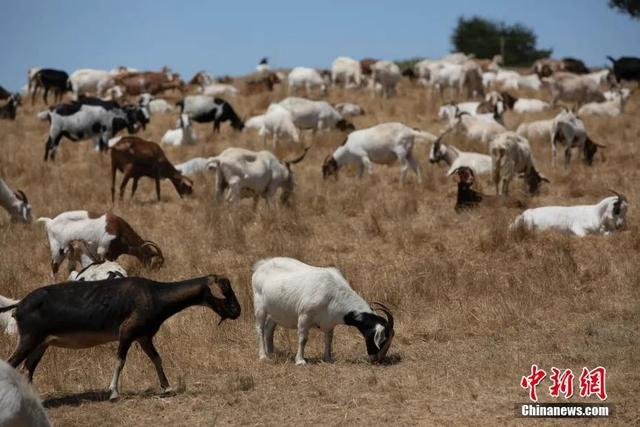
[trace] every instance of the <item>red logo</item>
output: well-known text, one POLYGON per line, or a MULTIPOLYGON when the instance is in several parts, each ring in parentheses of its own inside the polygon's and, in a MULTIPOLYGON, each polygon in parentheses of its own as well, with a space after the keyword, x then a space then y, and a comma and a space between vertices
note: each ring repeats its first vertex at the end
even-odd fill
MULTIPOLYGON (((578 394, 582 397, 596 396, 601 400, 607 400, 606 385, 606 369, 600 366, 590 370, 586 367, 584 367, 580 376, 579 381, 580 390, 578 394)), ((549 388, 549 396, 557 398, 563 395, 565 399, 570 399, 574 393, 574 375, 571 369, 562 370, 556 367, 552 367, 549 378, 552 384, 549 388)), ((535 364, 531 364, 530 375, 521 377, 520 386, 528 391, 530 400, 537 402, 538 398, 536 387, 541 384, 547 373, 535 364)))

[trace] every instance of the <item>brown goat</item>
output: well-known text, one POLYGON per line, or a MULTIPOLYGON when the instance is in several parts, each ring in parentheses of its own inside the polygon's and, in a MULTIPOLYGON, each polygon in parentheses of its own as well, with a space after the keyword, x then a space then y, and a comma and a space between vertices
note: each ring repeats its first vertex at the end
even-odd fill
POLYGON ((245 94, 248 95, 260 93, 267 91, 273 91, 274 85, 280 83, 280 80, 276 73, 272 72, 267 72, 263 73, 258 73, 247 80, 245 84, 245 94))
POLYGON ((120 199, 122 200, 125 189, 129 179, 133 178, 131 197, 135 194, 139 178, 144 177, 155 179, 157 199, 160 200, 160 180, 167 178, 171 181, 180 197, 193 192, 193 182, 175 169, 160 146, 156 143, 136 137, 122 137, 111 149, 112 171, 112 185, 111 189, 112 201, 114 201, 116 172, 118 170, 124 174, 120 188, 120 199))
POLYGON ((168 79, 167 73, 161 72, 135 72, 131 73, 127 73, 117 76, 113 79, 115 85, 124 87, 127 95, 139 95, 143 93, 149 93, 153 95, 172 89, 176 89, 182 92, 183 90, 184 82, 180 80, 179 76, 176 74, 171 75, 171 79, 168 79))

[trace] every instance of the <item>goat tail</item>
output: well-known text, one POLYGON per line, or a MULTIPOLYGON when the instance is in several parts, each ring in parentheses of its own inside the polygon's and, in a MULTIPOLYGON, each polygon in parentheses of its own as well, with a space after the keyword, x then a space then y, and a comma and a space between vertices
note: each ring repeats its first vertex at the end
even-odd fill
POLYGON ((44 217, 40 217, 35 221, 38 222, 46 222, 44 223, 48 226, 53 220, 52 218, 44 217))
POLYGON ((20 301, 16 301, 15 303, 2 307, 0 307, 0 313, 3 313, 14 309, 18 306, 19 302, 20 301))
POLYGON ((432 143, 436 141, 437 137, 429 132, 418 130, 420 129, 413 129, 413 134, 416 139, 416 142, 425 143, 432 143))
POLYGON ((42 111, 38 113, 37 114, 37 118, 42 121, 45 121, 50 119, 50 111, 48 110, 44 111, 42 111))
POLYGON ((616 60, 610 56, 606 56, 606 58, 610 61, 615 64, 616 62, 616 60))

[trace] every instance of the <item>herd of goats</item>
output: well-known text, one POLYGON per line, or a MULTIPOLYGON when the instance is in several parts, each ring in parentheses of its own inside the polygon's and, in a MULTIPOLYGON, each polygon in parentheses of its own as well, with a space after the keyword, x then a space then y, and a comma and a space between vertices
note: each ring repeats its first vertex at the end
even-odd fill
MULTIPOLYGON (((210 170, 216 174, 215 199, 232 203, 242 198, 272 199, 279 191, 284 204, 294 190, 292 165, 303 160, 308 148, 296 159, 282 161, 269 150, 255 151, 232 146, 213 157, 192 159, 174 167, 159 144, 133 135, 157 114, 178 113, 177 127, 167 131, 160 143, 172 146, 194 144, 198 140, 192 122, 213 123, 214 135, 225 121, 238 131, 256 130, 265 140, 270 135, 275 148, 282 139, 301 145, 304 130, 318 132, 334 130, 345 133, 346 140, 323 160, 322 177, 336 176, 345 165, 356 165, 358 176, 373 173, 372 165, 399 162, 401 184, 410 168, 421 182, 421 168, 412 151, 416 143, 430 143, 429 159, 431 163, 445 162, 458 187, 456 212, 485 205, 526 208, 526 201, 508 194, 512 180, 522 177, 527 195, 534 196, 547 179, 534 162, 529 139, 550 140, 553 165, 558 145, 564 152, 565 167, 569 167, 573 148, 577 148, 588 165, 592 164, 596 151, 605 147, 591 140, 581 115, 621 116, 634 82, 640 82, 640 58, 611 58, 612 68, 589 71, 579 59, 539 60, 528 75, 501 68, 501 57, 483 61, 457 52, 436 60, 423 60, 403 72, 392 61, 338 57, 329 71, 298 67, 287 72, 271 70, 266 57, 239 88, 231 77, 216 79, 201 71, 187 84, 167 68, 159 72, 143 72, 122 67, 109 71, 82 69, 71 74, 53 69, 29 69, 26 91, 34 99, 41 92, 46 104, 50 90, 58 103, 37 115, 50 123, 43 159, 53 161, 62 138, 78 141, 92 139, 96 150, 110 151, 112 174, 111 195, 115 197, 117 171, 123 174, 118 194, 121 200, 130 179, 132 197, 142 176, 154 179, 158 201, 161 179, 169 179, 181 197, 194 191, 190 175, 210 170), (307 98, 324 96, 330 87, 352 90, 371 90, 372 96, 393 97, 402 77, 426 87, 427 93, 480 99, 476 101, 443 103, 437 117, 448 125, 439 136, 392 121, 357 130, 349 119, 365 112, 357 103, 332 104, 307 98), (269 106, 265 113, 243 121, 228 100, 238 96, 270 90, 286 80, 290 96, 269 106), (523 123, 514 131, 506 129, 502 117, 508 109, 517 114, 555 109, 559 101, 565 104, 549 119, 523 123), (480 143, 486 152, 465 152, 448 143, 449 134, 480 143), (496 189, 496 196, 475 190, 476 175, 489 175, 496 189), (514 97, 515 90, 548 91, 552 101, 514 97), (167 91, 181 91, 182 99, 174 105, 157 96, 167 91), (73 101, 60 103, 66 91, 71 91, 73 101), (116 136, 126 128, 129 136, 116 136), (301 90, 307 97, 296 96, 301 90)), ((30 380, 47 347, 85 348, 117 340, 117 363, 109 389, 111 399, 118 398, 118 380, 131 344, 136 340, 154 364, 163 391, 170 387, 152 340, 164 320, 191 305, 207 305, 223 319, 238 319, 241 309, 228 278, 213 275, 172 283, 162 283, 131 276, 115 261, 123 254, 134 256, 151 269, 162 265, 165 258, 158 244, 141 237, 127 221, 113 214, 71 210, 52 218, 38 218, 45 226, 51 250, 51 266, 54 276, 65 259, 71 274, 66 282, 38 288, 19 301, 0 296, 0 326, 6 333, 20 336, 17 347, 1 370, 0 382, 20 381, 10 370, 24 364, 30 380)), ((331 361, 333 330, 339 323, 356 327, 363 336, 370 362, 383 362, 394 335, 393 313, 383 303, 370 304, 353 291, 338 269, 312 266, 290 258, 271 258, 258 261, 253 267, 252 281, 259 357, 266 360, 274 352, 273 339, 276 325, 299 331, 295 364, 305 364, 304 351, 310 328, 319 328, 325 333, 324 361, 331 361)), ((611 233, 624 228, 628 202, 624 195, 616 192, 593 205, 528 208, 513 221, 512 228, 561 231, 578 235, 611 233)), ((15 221, 32 222, 31 206, 24 191, 14 189, 0 177, 0 203, 15 221)), ((14 120, 22 97, 0 88, 0 118, 14 120)))

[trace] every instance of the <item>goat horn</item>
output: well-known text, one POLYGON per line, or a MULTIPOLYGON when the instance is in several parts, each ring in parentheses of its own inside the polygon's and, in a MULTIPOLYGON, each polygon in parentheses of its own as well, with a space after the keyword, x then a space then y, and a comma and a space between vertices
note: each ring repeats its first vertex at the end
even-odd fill
POLYGON ((627 201, 626 197, 620 193, 612 189, 609 189, 609 191, 615 195, 620 199, 626 201, 627 201))
POLYGON ((15 190, 15 195, 25 203, 28 204, 28 200, 26 195, 25 194, 22 190, 17 190, 16 192, 15 190))
POLYGON ((160 258, 160 265, 162 265, 163 264, 165 259, 164 258, 163 254, 160 248, 155 242, 151 241, 145 241, 141 246, 141 248, 148 246, 152 247, 157 250, 157 254, 160 258))
POLYGON ((378 307, 376 308, 385 313, 389 327, 390 330, 394 330, 394 319, 390 309, 385 305, 379 302, 374 301, 372 304, 378 307))
POLYGON ((309 147, 305 147, 304 150, 303 154, 297 158, 293 160, 287 161, 285 163, 290 165, 291 164, 295 164, 301 162, 305 157, 308 151, 311 147, 310 145, 309 147))

